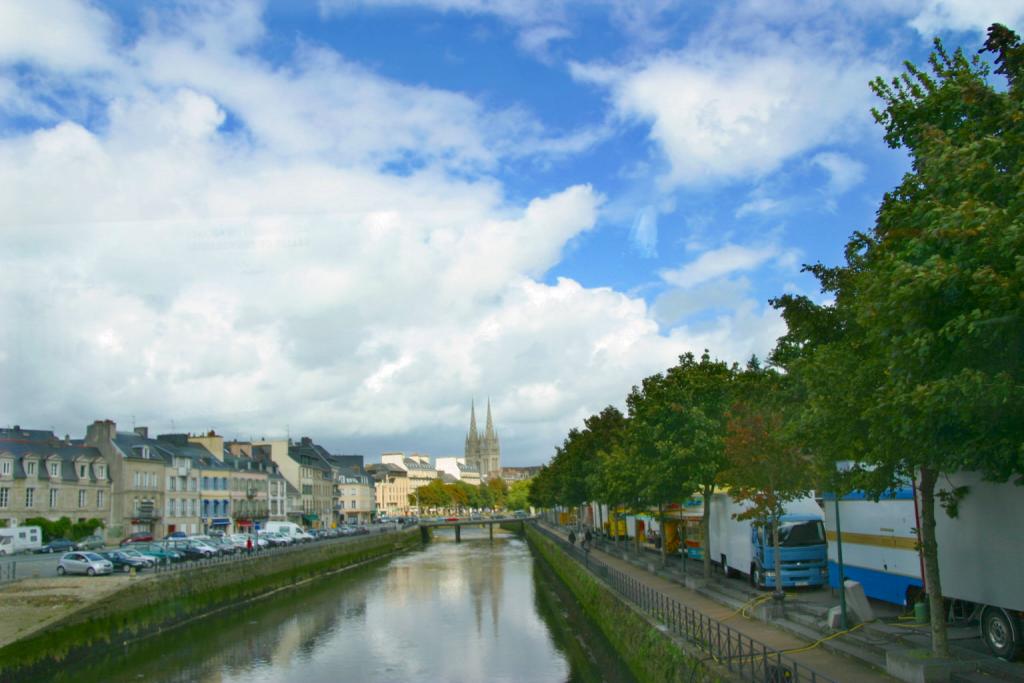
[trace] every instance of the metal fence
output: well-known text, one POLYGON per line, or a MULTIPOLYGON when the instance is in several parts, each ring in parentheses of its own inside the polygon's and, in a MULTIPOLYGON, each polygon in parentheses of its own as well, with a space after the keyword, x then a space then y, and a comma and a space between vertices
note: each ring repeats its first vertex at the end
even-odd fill
MULTIPOLYGON (((320 539, 312 541, 248 551, 241 550, 233 554, 223 555, 217 555, 207 558, 174 562, 166 562, 157 564, 153 569, 156 573, 170 573, 190 570, 203 567, 258 561, 262 558, 266 558, 303 551, 315 547, 321 547, 326 544, 347 544, 358 545, 360 541, 365 541, 369 535, 358 535, 320 539)), ((371 530, 371 535, 377 535, 406 528, 410 525, 376 528, 371 530)))
MULTIPOLYGON (((360 535, 329 538, 283 546, 265 548, 248 552, 241 550, 233 554, 223 555, 215 555, 209 558, 160 563, 144 572, 165 573, 181 572, 203 567, 258 561, 263 558, 302 551, 314 547, 338 543, 355 545, 369 537, 365 535, 360 535)), ((0 563, 0 585, 21 579, 41 576, 41 569, 37 563, 29 561, 19 563, 16 559, 3 557, 0 563)), ((370 528, 372 536, 409 528, 416 524, 393 525, 378 525, 370 528)), ((54 570, 51 566, 44 574, 49 577, 54 570)))
POLYGON ((669 632, 688 641, 707 654, 708 658, 724 666, 741 680, 759 683, 798 683, 802 681, 813 683, 835 683, 833 680, 796 661, 782 652, 756 640, 688 606, 636 579, 606 564, 590 554, 588 550, 568 543, 564 538, 542 526, 535 525, 536 529, 554 542, 595 576, 639 609, 664 625, 669 632))

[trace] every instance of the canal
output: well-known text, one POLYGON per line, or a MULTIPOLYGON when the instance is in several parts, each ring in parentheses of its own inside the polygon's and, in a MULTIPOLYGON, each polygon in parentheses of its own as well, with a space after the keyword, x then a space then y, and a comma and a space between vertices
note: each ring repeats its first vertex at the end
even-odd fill
POLYGON ((239 609, 209 617, 144 640, 70 662, 45 678, 56 681, 95 682, 123 681, 249 683, 288 681, 307 683, 410 681, 424 682, 493 681, 633 681, 601 636, 577 609, 564 588, 530 552, 525 540, 497 530, 492 542, 482 529, 463 529, 461 543, 455 543, 451 530, 435 532, 435 540, 423 549, 319 581, 239 609))

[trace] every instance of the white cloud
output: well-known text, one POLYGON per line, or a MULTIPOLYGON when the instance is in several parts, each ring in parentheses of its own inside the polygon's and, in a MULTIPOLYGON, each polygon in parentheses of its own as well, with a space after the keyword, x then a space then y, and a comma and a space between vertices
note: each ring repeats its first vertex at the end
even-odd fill
POLYGON ((630 236, 634 248, 643 256, 650 257, 657 255, 658 229, 658 212, 655 206, 647 206, 636 213, 631 229, 630 236))
MULTIPOLYGON (((778 320, 747 306, 701 325, 662 330, 643 300, 608 289, 589 289, 570 279, 543 282, 573 239, 595 227, 604 198, 591 185, 578 184, 511 201, 498 180, 483 174, 509 155, 569 154, 594 143, 590 131, 555 137, 523 111, 493 111, 463 94, 392 82, 323 48, 305 45, 284 67, 262 62, 249 47, 264 31, 253 4, 223 4, 211 15, 195 4, 174 23, 158 14, 133 46, 106 54, 111 27, 84 4, 66 9, 94 39, 83 38, 81 61, 55 54, 40 64, 70 78, 83 63, 105 74, 73 81, 76 96, 101 102, 96 118, 53 104, 54 121, 0 140, 1 311, 15 324, 0 328, 0 384, 17 390, 0 393, 0 411, 22 423, 79 431, 94 418, 107 418, 195 430, 213 427, 238 434, 306 433, 323 440, 464 428, 467 397, 491 394, 510 463, 542 462, 572 423, 623 397, 631 384, 713 341, 716 355, 746 354, 750 344, 768 344, 778 320)), ((692 286, 761 264, 733 244, 667 275, 666 282, 692 286)), ((24 47, 8 52, 19 60, 42 60, 24 47)), ((653 225, 642 236, 653 246, 653 225)))
POLYGON ((574 65, 575 77, 610 87, 613 105, 621 117, 649 123, 651 136, 672 166, 666 181, 670 184, 708 185, 761 176, 775 170, 787 160, 844 135, 853 135, 867 120, 870 98, 866 84, 879 68, 859 58, 830 53, 819 45, 803 46, 765 36, 754 54, 742 50, 716 49, 690 49, 680 53, 659 56, 629 69, 615 69, 597 65, 574 65), (821 92, 829 92, 829 98, 820 98, 821 92))
POLYGON ((696 259, 678 269, 664 270, 659 274, 666 283, 683 288, 690 288, 702 283, 737 272, 752 270, 773 259, 777 258, 783 253, 778 246, 770 245, 751 247, 733 244, 728 244, 722 247, 704 252, 696 259))
POLYGON ((925 38, 929 38, 945 30, 984 32, 993 22, 999 22, 1017 30, 1024 21, 1024 3, 1019 0, 927 0, 918 3, 919 9, 908 23, 925 38))
POLYGON ((109 51, 113 30, 113 24, 104 13, 84 3, 73 0, 6 0, 0 4, 0 63, 30 62, 51 69, 75 72, 110 67, 114 61, 109 51))
POLYGON ((817 154, 811 159, 811 163, 825 170, 829 175, 828 189, 829 193, 837 195, 845 192, 862 182, 866 176, 867 168, 865 164, 844 154, 833 152, 823 152, 817 154))

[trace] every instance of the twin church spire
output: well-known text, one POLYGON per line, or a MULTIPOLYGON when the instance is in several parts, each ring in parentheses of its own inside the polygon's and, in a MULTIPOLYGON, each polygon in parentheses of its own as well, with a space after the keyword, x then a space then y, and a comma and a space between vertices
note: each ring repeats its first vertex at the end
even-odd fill
POLYGON ((475 402, 471 402, 471 415, 469 432, 466 437, 465 448, 465 457, 467 465, 476 467, 480 472, 481 480, 500 476, 500 443, 496 432, 494 428, 490 403, 488 398, 485 430, 482 438, 478 431, 475 413, 475 402))

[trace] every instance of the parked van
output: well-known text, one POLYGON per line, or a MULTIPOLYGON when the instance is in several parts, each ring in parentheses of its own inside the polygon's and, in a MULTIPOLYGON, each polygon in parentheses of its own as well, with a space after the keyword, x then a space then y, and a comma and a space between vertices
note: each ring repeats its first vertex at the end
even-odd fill
POLYGON ((25 526, 21 527, 0 528, 0 555, 9 555, 24 551, 31 551, 41 547, 42 543, 42 535, 40 526, 25 526))
POLYGON ((279 521, 269 521, 264 525, 263 529, 268 532, 273 533, 281 533, 296 540, 306 540, 308 536, 301 526, 293 522, 279 521))

